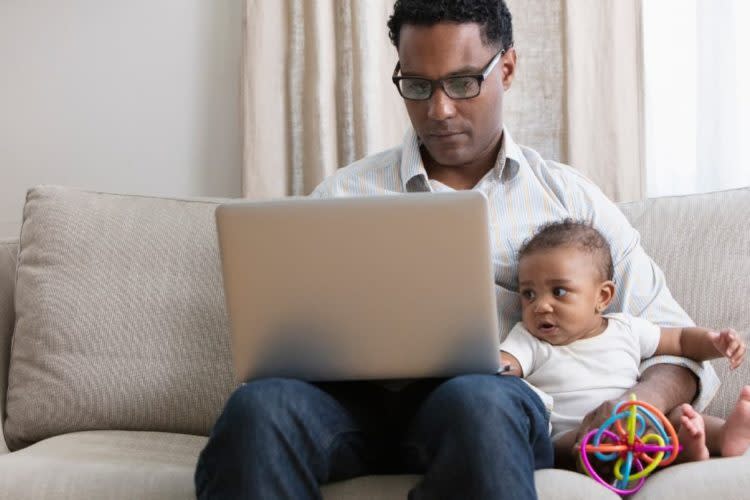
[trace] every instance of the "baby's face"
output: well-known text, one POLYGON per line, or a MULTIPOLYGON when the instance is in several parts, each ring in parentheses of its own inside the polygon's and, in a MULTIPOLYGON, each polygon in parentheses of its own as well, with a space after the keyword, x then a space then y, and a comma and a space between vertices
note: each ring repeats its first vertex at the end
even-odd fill
POLYGON ((565 345, 581 339, 597 335, 604 330, 606 323, 596 308, 603 309, 607 305, 602 303, 602 280, 597 268, 594 256, 572 247, 562 247, 542 250, 524 256, 519 263, 519 290, 521 295, 523 324, 532 335, 553 345, 565 345))

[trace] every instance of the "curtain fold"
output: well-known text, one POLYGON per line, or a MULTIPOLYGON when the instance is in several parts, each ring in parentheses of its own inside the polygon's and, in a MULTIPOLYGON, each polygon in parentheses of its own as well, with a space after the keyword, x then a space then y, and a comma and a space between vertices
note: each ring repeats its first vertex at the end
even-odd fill
POLYGON ((629 201, 645 197, 643 66, 641 4, 640 0, 566 0, 564 9, 566 49, 567 146, 568 162, 586 174, 614 201, 629 201))
POLYGON ((247 0, 243 95, 244 109, 244 161, 243 195, 248 198, 261 199, 308 194, 324 178, 338 168, 366 155, 400 143, 409 121, 403 105, 389 78, 398 57, 387 36, 386 24, 393 2, 382 0, 247 0))
POLYGON ((290 62, 286 56, 287 39, 290 26, 286 1, 246 0, 245 37, 243 64, 242 100, 243 108, 243 169, 242 188, 243 196, 261 199, 284 195, 290 191, 290 173, 288 167, 291 156, 289 145, 291 141, 287 118, 289 103, 287 87, 287 71, 290 62))
MULTIPOLYGON (((244 163, 243 196, 258 199, 307 194, 327 175, 361 157, 399 144, 409 123, 405 108, 389 78, 398 57, 388 38, 386 23, 393 7, 393 0, 247 0, 243 93, 244 113, 244 163)), ((516 47, 519 55, 518 74, 505 100, 504 120, 516 140, 539 151, 544 157, 570 164, 588 176, 617 202, 643 197, 643 112, 641 60, 640 0, 507 0, 514 19, 516 47)))

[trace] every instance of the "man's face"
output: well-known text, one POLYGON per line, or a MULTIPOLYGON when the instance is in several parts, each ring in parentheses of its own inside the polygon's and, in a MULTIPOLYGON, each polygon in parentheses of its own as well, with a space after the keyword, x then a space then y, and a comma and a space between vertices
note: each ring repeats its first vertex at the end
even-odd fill
MULTIPOLYGON (((495 148, 502 134, 502 93, 510 87, 515 65, 515 52, 511 49, 498 63, 482 84, 480 95, 473 98, 457 100, 449 98, 441 88, 436 88, 430 99, 422 101, 404 100, 413 126, 432 159, 441 165, 458 167, 472 162, 486 155, 495 148)), ((435 80, 458 75, 479 74, 501 48, 483 44, 479 23, 449 23, 445 22, 429 26, 403 25, 400 33, 399 56, 402 76, 417 76, 435 80)))
POLYGON ((573 247, 561 247, 545 250, 539 250, 523 257, 519 263, 519 290, 521 297, 523 324, 532 335, 553 345, 564 345, 599 334, 603 328, 603 319, 597 311, 602 310, 608 305, 615 290, 611 281, 603 281, 593 255, 573 247))

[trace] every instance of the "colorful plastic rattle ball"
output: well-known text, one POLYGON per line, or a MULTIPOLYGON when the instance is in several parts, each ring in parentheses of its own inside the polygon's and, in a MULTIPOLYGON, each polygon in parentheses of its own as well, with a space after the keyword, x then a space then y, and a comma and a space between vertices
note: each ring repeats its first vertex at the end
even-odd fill
POLYGON ((635 395, 631 395, 630 401, 619 403, 614 409, 611 417, 598 429, 593 429, 584 436, 580 446, 580 459, 587 474, 605 487, 621 495, 629 495, 638 491, 643 485, 647 476, 657 468, 672 464, 680 450, 679 440, 674 428, 669 421, 659 410, 648 404, 635 399, 635 395), (603 462, 615 461, 613 473, 616 479, 610 484, 601 477, 592 465, 590 455, 603 462))

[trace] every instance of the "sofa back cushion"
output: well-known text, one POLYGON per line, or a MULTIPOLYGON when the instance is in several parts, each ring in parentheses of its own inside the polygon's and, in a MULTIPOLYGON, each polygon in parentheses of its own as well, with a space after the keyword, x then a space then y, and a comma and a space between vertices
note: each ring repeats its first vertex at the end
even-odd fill
MULTIPOLYGON (((0 423, 5 416, 5 400, 7 385, 8 366, 13 327, 15 319, 14 306, 14 293, 18 244, 17 240, 0 240, 0 423)), ((7 453, 8 449, 2 432, 0 430, 0 455, 7 453)))
MULTIPOLYGON (((619 206, 636 229, 640 232, 644 249, 665 272, 667 283, 674 297, 698 325, 714 328, 732 327, 743 334, 747 342, 750 331, 750 307, 745 293, 750 273, 750 188, 713 193, 652 199, 619 206)), ((746 361, 739 369, 730 372, 726 360, 712 362, 724 384, 707 410, 712 414, 725 417, 735 403, 742 385, 750 384, 750 362, 746 361)))
POLYGON ((115 429, 207 434, 234 386, 214 215, 216 202, 105 194, 55 187, 39 187, 29 191, 23 215, 16 287, 16 327, 12 343, 6 411, 5 432, 9 448, 16 449, 55 434, 92 429, 115 429))

